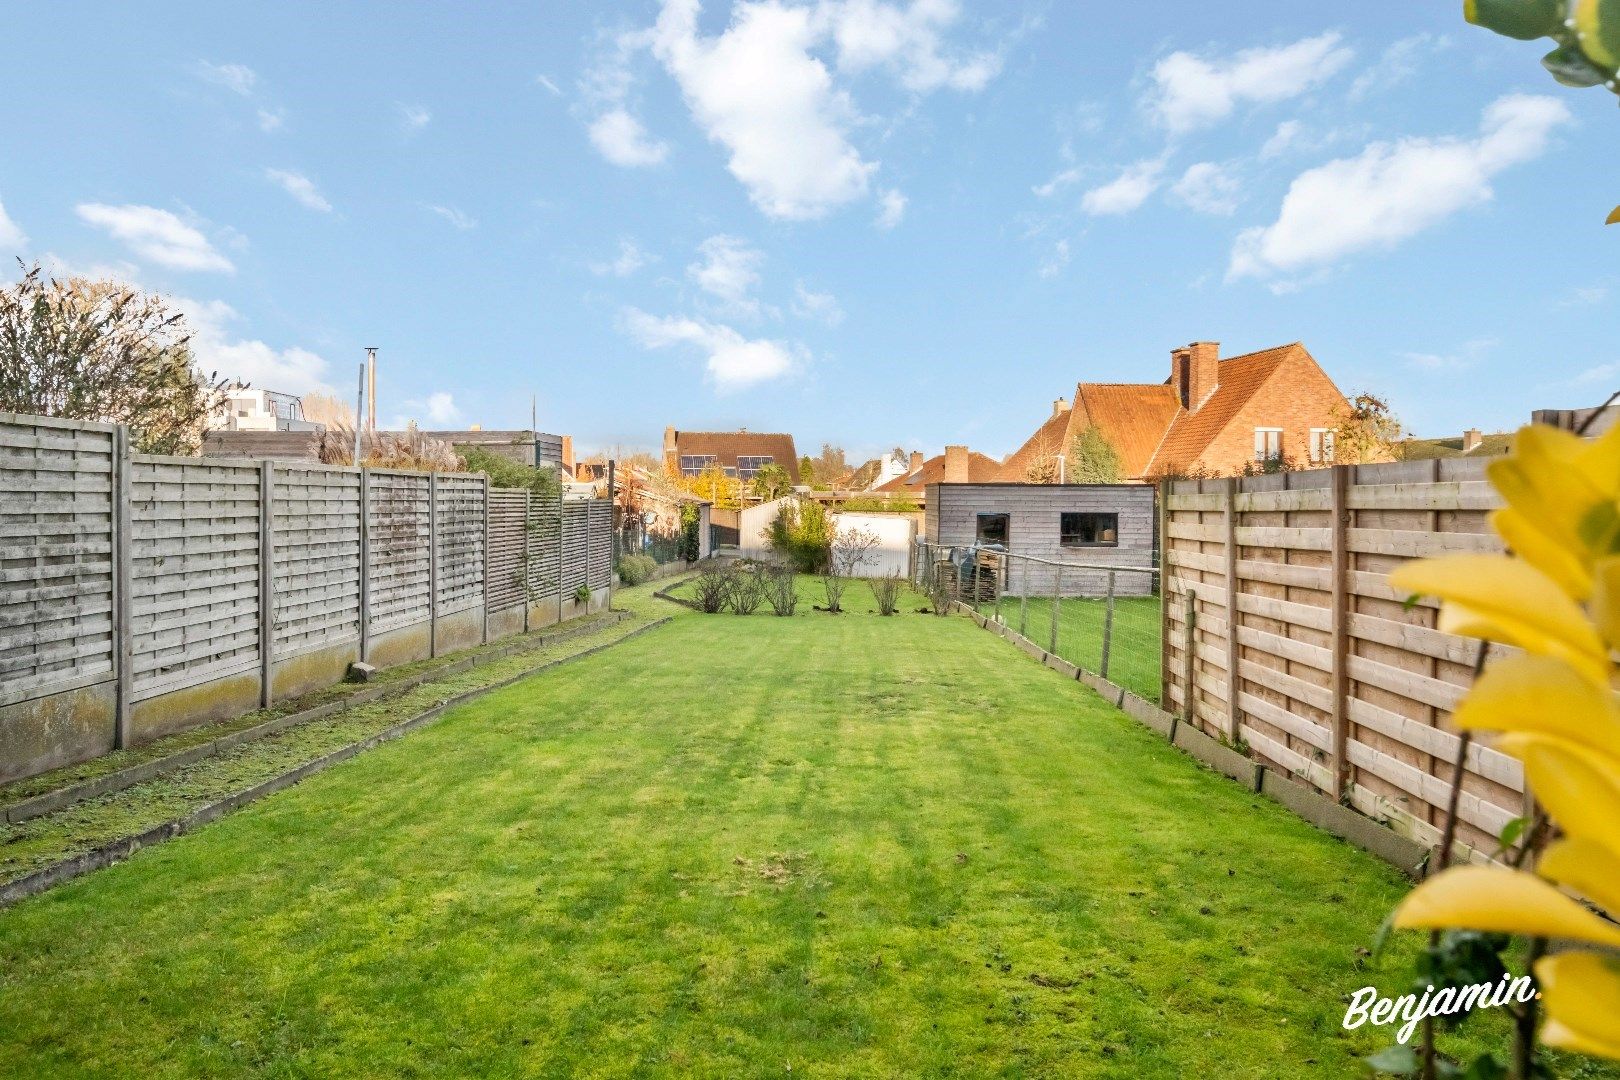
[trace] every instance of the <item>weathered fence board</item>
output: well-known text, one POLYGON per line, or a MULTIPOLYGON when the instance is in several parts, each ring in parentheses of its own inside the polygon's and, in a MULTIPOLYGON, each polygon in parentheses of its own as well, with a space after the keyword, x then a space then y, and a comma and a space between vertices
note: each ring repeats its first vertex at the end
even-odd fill
MULTIPOLYGON (((1469 685, 1479 643, 1436 630, 1437 604, 1427 598, 1414 604, 1388 585, 1388 573, 1410 559, 1453 552, 1502 550, 1485 519, 1500 502, 1484 479, 1483 460, 1403 462, 1232 479, 1172 482, 1163 489, 1166 640, 1163 669, 1167 697, 1186 716, 1187 611, 1197 611, 1193 636, 1193 719, 1210 734, 1242 737, 1259 760, 1432 844, 1439 836, 1458 742, 1449 714, 1469 685), (1232 654, 1238 656, 1236 690, 1220 711, 1232 654)), ((1459 839, 1490 851, 1497 829, 1524 810, 1524 778, 1518 762, 1492 749, 1486 741, 1471 746, 1465 763, 1459 839)))

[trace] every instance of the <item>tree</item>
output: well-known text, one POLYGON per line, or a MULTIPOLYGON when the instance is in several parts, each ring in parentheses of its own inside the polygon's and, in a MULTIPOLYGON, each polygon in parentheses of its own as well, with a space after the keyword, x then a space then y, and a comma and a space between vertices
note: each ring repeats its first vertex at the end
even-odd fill
POLYGON ((1037 484, 1059 484, 1064 478, 1062 455, 1055 443, 1043 433, 1033 449, 1024 473, 1026 482, 1037 484))
POLYGON ((1122 465, 1119 454, 1094 423, 1085 427, 1075 438, 1069 456, 1067 482, 1081 484, 1108 484, 1121 482, 1122 465))
POLYGON ((785 559, 797 571, 803 573, 820 573, 827 567, 833 540, 832 523, 824 508, 819 503, 790 500, 779 507, 767 530, 767 546, 785 559))
POLYGON ((719 465, 712 465, 696 476, 681 476, 678 481, 680 490, 712 503, 717 509, 740 509, 742 489, 740 481, 733 475, 727 475, 719 465))
POLYGON ((749 486, 751 493, 763 500, 767 501, 785 496, 792 491, 792 480, 785 468, 775 464, 767 464, 758 469, 752 478, 749 486))
POLYGON ((1391 411, 1385 400, 1367 392, 1359 392, 1336 412, 1331 459, 1336 464, 1355 464, 1390 461, 1395 459, 1394 448, 1404 433, 1404 427, 1391 411))
POLYGON ((823 579, 827 600, 827 611, 834 613, 842 612, 841 600, 847 581, 858 573, 860 567, 873 558, 881 542, 880 537, 872 530, 861 528, 847 528, 836 532, 831 539, 823 579))
POLYGON ((223 400, 226 382, 213 373, 205 377, 196 370, 183 315, 165 299, 116 282, 48 278, 37 263, 30 268, 18 261, 24 272, 21 281, 0 291, 0 411, 129 425, 135 449, 150 453, 195 454, 210 417, 223 400))
MULTIPOLYGON (((1541 59, 1544 67, 1560 84, 1579 89, 1603 86, 1620 95, 1620 0, 1464 0, 1464 15, 1469 22, 1507 37, 1527 41, 1550 37, 1556 46, 1541 59)), ((1609 213, 1607 223, 1620 223, 1620 206, 1609 213)))

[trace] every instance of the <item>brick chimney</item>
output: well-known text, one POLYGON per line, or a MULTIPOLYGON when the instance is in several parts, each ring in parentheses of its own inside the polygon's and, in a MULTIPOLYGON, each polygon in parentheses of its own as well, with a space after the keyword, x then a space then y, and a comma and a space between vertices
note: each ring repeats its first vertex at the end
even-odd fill
POLYGON ((1462 450, 1465 454, 1478 448, 1482 443, 1482 432, 1478 429, 1472 428, 1463 432, 1462 439, 1462 450))
POLYGON ((925 459, 922 452, 914 450, 910 453, 909 462, 910 467, 907 475, 913 475, 920 471, 924 465, 925 459))
POLYGON ((562 435, 561 440, 561 459, 564 470, 570 475, 574 475, 575 463, 573 440, 571 435, 562 435))
POLYGON ((1219 344, 1215 342, 1196 342, 1172 352, 1172 383, 1175 387, 1182 406, 1190 412, 1196 412, 1216 388, 1218 378, 1219 344))
POLYGON ((969 451, 967 445, 947 445, 945 449, 943 483, 969 483, 969 451))
POLYGON ((1054 417, 1069 410, 1070 406, 1068 401, 1063 398, 1058 398, 1053 401, 1053 409, 1052 414, 1054 417))

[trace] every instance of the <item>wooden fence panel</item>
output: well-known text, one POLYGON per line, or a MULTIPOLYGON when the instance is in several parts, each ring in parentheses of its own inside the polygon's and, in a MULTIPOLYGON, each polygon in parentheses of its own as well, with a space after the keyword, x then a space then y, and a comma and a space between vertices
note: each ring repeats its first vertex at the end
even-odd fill
POLYGON ((480 476, 441 474, 436 483, 436 537, 438 564, 436 579, 437 594, 435 598, 437 614, 443 616, 481 605, 484 597, 484 510, 484 479, 480 476))
POLYGON ((259 662, 260 473, 258 463, 134 455, 131 465, 131 614, 133 698, 139 700, 258 668, 259 662))
POLYGON ((583 501, 565 501, 563 507, 562 550, 562 571, 561 590, 564 597, 570 597, 587 580, 588 504, 583 501))
POLYGON ((548 599, 555 600, 560 596, 560 503, 535 496, 530 503, 531 522, 526 541, 527 555, 527 587, 528 599, 531 604, 548 599))
POLYGON ((487 605, 492 612, 522 605, 525 600, 525 557, 529 492, 524 490, 490 489, 490 521, 487 575, 487 605))
POLYGON ((274 473, 272 510, 274 565, 273 601, 274 613, 274 656, 278 660, 315 648, 358 639, 360 628, 360 474, 357 470, 276 463, 274 473))
POLYGON ((368 534, 370 633, 377 634, 401 626, 427 621, 430 617, 430 525, 429 478, 424 474, 375 470, 369 476, 368 534))
MULTIPOLYGON (((1246 741, 1257 759, 1354 806, 1424 843, 1438 842, 1458 742, 1449 713, 1470 683, 1479 643, 1437 631, 1434 601, 1409 605, 1387 582, 1388 573, 1411 559, 1454 551, 1500 551, 1485 516, 1500 503, 1484 479, 1484 461, 1464 459, 1372 465, 1229 479, 1173 482, 1164 489, 1166 651, 1163 672, 1168 706, 1185 717, 1185 614, 1188 592, 1197 592, 1194 719, 1205 731, 1246 741)), ((1523 773, 1517 762, 1481 743, 1468 753, 1460 802, 1459 839, 1476 848, 1493 849, 1495 835, 1524 805, 1523 773)))
POLYGON ((114 427, 0 413, 0 575, 0 706, 109 681, 115 677, 114 598, 114 494, 116 431, 114 427))
POLYGON ((612 578, 613 512, 612 503, 606 500, 594 500, 588 504, 589 554, 587 573, 587 583, 593 590, 609 587, 612 578))

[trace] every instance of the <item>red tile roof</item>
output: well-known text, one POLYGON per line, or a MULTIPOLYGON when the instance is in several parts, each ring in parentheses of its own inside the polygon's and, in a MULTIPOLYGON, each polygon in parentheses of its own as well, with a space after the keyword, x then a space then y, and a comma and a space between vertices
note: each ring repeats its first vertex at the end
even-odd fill
MULTIPOLYGON (((918 471, 905 476, 897 477, 872 490, 879 492, 911 492, 922 493, 928 485, 944 482, 945 466, 945 454, 928 459, 918 471)), ((995 483, 1003 467, 1001 463, 983 454, 970 451, 968 483, 995 483)))
POLYGON ((741 431, 720 432, 675 431, 675 460, 667 462, 670 467, 679 469, 679 456, 713 456, 722 467, 736 468, 738 456, 767 456, 773 458, 773 463, 786 469, 793 483, 799 484, 799 461, 791 434, 741 431))
MULTIPOLYGON (((1287 360, 1305 351, 1298 342, 1292 344, 1219 361, 1216 389, 1195 413, 1180 412, 1171 423, 1162 444, 1149 460, 1143 473, 1193 464, 1256 393, 1287 360)), ((1167 383, 1164 390, 1175 393, 1167 383)))

